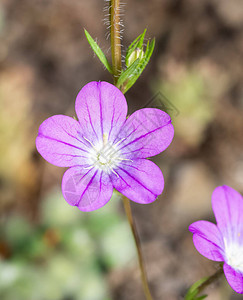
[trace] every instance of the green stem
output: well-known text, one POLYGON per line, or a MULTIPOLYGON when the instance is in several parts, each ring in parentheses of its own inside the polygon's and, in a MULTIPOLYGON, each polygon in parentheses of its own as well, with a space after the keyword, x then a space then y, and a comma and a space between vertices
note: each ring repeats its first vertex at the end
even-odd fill
POLYGON ((121 56, 121 46, 120 25, 120 18, 119 14, 120 4, 120 0, 111 0, 110 3, 110 24, 111 42, 111 46, 112 60, 114 79, 114 80, 115 85, 122 69, 121 56))
POLYGON ((130 203, 130 200, 123 196, 123 202, 128 221, 135 241, 137 252, 139 263, 141 274, 141 276, 144 292, 147 300, 153 300, 153 299, 150 292, 148 284, 147 277, 144 264, 141 247, 140 240, 137 231, 135 223, 133 219, 130 203))

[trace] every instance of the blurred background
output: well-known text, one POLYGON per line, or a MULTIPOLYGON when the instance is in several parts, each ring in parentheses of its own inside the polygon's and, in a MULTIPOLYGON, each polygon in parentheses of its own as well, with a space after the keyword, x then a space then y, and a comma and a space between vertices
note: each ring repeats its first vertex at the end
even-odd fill
MULTIPOLYGON (((93 213, 83 213, 65 203, 61 191, 61 179, 65 169, 50 165, 40 157, 35 148, 35 140, 40 122, 55 114, 75 115, 74 104, 77 93, 88 81, 99 80, 113 81, 93 54, 83 32, 84 27, 95 37, 106 54, 110 57, 108 30, 104 24, 105 14, 103 0, 0 0, 0 7, 0 248, 0 300, 139 300, 144 299, 132 236, 128 227, 119 195, 114 194, 112 200, 103 208, 93 213)), ((170 147, 162 154, 152 159, 160 166, 165 178, 165 190, 156 202, 150 205, 131 204, 143 245, 149 280, 154 299, 174 300, 183 298, 188 287, 197 280, 216 271, 218 265, 201 256, 194 248, 191 235, 187 228, 190 223, 200 219, 215 221, 211 207, 211 194, 216 186, 226 184, 243 193, 243 168, 243 117, 243 5, 242 0, 152 0, 148 1, 130 0, 124 6, 123 54, 131 41, 148 28, 147 37, 156 37, 156 47, 150 63, 139 80, 126 96, 130 113, 145 106, 164 107, 171 116, 175 127, 175 138, 170 147)), ((207 290, 210 300, 235 300, 243 298, 230 290, 227 281, 223 278, 207 290)))

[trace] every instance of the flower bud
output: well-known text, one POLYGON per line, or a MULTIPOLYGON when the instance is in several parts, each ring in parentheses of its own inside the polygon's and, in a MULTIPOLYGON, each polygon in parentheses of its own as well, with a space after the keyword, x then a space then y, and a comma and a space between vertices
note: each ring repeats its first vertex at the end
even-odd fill
POLYGON ((142 59, 144 56, 144 51, 142 49, 138 48, 136 48, 130 55, 127 60, 127 67, 129 67, 134 61, 138 59, 142 59))

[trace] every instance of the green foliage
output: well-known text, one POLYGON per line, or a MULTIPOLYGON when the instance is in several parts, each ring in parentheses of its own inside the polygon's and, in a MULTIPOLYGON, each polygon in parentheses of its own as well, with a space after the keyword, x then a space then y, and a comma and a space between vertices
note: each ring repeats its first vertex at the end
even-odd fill
POLYGON ((122 72, 117 82, 117 86, 120 87, 127 81, 128 81, 131 76, 135 73, 139 63, 139 59, 136 59, 126 70, 122 72))
POLYGON ((112 75, 113 73, 112 69, 105 55, 101 49, 98 45, 90 35, 87 31, 88 30, 84 30, 85 32, 86 37, 91 47, 100 60, 106 68, 112 75))
POLYGON ((110 202, 102 209, 86 214, 81 212, 76 208, 69 206, 64 200, 60 192, 53 191, 43 200, 40 215, 39 224, 33 225, 25 219, 17 216, 10 217, 4 227, 0 227, 1 242, 5 244, 10 251, 9 258, 0 259, 0 300, 24 300, 28 299, 35 300, 58 300, 63 299, 84 300, 108 300, 109 294, 105 279, 107 272, 111 269, 123 267, 135 257, 134 243, 127 222, 118 212, 119 195, 114 192, 110 202))
POLYGON ((206 295, 199 296, 198 297, 199 291, 200 293, 199 288, 203 283, 207 281, 209 277, 205 277, 199 280, 191 286, 187 293, 185 297, 185 300, 201 300, 206 298, 208 296, 206 295))
POLYGON ((208 88, 204 78, 198 71, 191 68, 185 69, 180 69, 180 72, 173 72, 170 75, 171 79, 154 85, 154 91, 155 93, 159 91, 166 96, 169 101, 164 103, 168 111, 172 118, 176 136, 180 137, 183 142, 191 147, 198 147, 204 139, 207 128, 214 116, 215 99, 208 88), (177 109, 178 114, 174 115, 173 106, 177 109))
POLYGON ((117 82, 117 87, 119 88, 125 93, 130 89, 140 76, 143 71, 148 63, 150 59, 154 49, 155 43, 155 39, 154 39, 150 42, 149 40, 147 43, 145 53, 143 48, 144 42, 144 38, 146 33, 146 29, 145 28, 144 32, 135 39, 128 48, 127 51, 125 60, 127 67, 126 71, 122 71, 122 72, 117 82))
POLYGON ((148 63, 153 52, 155 44, 155 39, 153 39, 151 43, 148 40, 147 44, 146 51, 143 58, 140 61, 138 65, 136 70, 129 79, 127 84, 126 84, 124 89, 124 93, 128 91, 130 89, 140 76, 143 71, 148 63))
MULTIPOLYGON (((138 79, 148 63, 153 52, 155 44, 155 40, 149 41, 147 43, 145 53, 144 50, 144 41, 145 35, 147 30, 145 29, 143 33, 136 38, 130 45, 127 50, 126 54, 125 61, 127 68, 126 70, 122 70, 117 82, 116 86, 121 89, 124 93, 128 91, 138 79)), ((88 41, 91 47, 100 60, 109 72, 113 74, 112 68, 107 59, 105 55, 98 45, 85 29, 85 34, 88 41)))

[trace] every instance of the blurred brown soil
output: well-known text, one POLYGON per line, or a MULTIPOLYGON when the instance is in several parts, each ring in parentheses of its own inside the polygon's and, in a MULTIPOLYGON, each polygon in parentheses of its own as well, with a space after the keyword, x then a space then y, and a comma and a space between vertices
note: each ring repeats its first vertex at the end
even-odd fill
MULTIPOLYGON (((198 254, 193 246, 191 236, 187 229, 190 223, 201 218, 214 221, 211 209, 211 194, 216 185, 227 184, 242 192, 243 164, 243 120, 242 116, 243 104, 243 5, 241 0, 199 0, 152 0, 148 1, 134 0, 126 3, 124 20, 125 30, 123 39, 124 49, 144 28, 148 28, 148 36, 156 37, 156 49, 150 64, 139 81, 127 94, 130 112, 142 107, 152 98, 155 91, 154 82, 158 86, 164 82, 177 84, 178 74, 194 70, 204 77, 210 96, 215 100, 213 118, 203 127, 203 137, 193 146, 178 135, 168 150, 154 159, 161 168, 165 177, 165 191, 154 204, 148 206, 132 205, 143 246, 152 292, 155 298, 169 300, 182 299, 188 286, 200 278, 214 272, 216 266, 198 254)), ((94 80, 106 80, 111 82, 111 78, 93 55, 83 33, 84 26, 98 40, 103 49, 109 49, 109 42, 105 37, 107 31, 103 23, 103 2, 98 0, 83 1, 79 0, 3 0, 0 4, 0 34, 1 38, 0 53, 0 107, 2 144, 0 149, 2 158, 0 162, 0 213, 4 217, 17 211, 23 213, 34 222, 38 222, 38 209, 41 196, 50 188, 61 180, 63 170, 49 165, 40 158, 35 149, 35 137, 40 123, 46 118, 54 114, 63 114, 74 115, 74 100, 81 87, 88 82, 94 80)), ((144 300, 136 264, 125 270, 115 270, 108 275, 113 300, 144 300)), ((223 299, 222 292, 223 280, 209 290, 209 300, 226 299, 242 299, 235 294, 223 299)), ((0 242, 0 248, 7 256, 9 250, 0 242)))

